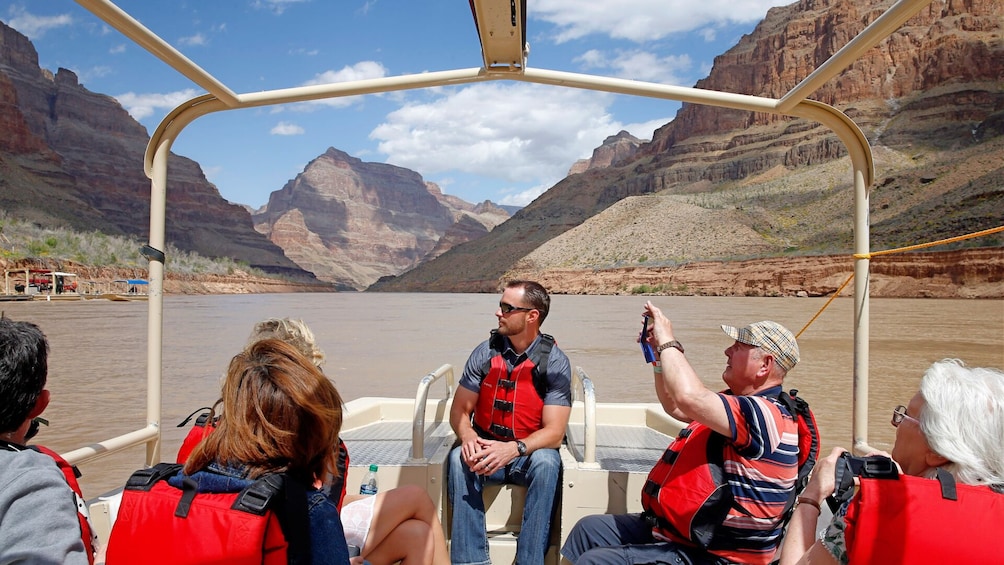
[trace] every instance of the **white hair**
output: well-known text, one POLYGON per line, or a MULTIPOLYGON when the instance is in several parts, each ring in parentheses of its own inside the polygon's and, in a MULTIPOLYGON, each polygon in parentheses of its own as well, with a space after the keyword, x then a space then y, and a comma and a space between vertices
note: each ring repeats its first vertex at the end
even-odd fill
POLYGON ((931 365, 922 378, 920 392, 926 403, 919 417, 921 429, 932 450, 950 461, 945 467, 962 484, 1004 485, 1004 371, 992 368, 969 368, 959 359, 946 359, 931 365))

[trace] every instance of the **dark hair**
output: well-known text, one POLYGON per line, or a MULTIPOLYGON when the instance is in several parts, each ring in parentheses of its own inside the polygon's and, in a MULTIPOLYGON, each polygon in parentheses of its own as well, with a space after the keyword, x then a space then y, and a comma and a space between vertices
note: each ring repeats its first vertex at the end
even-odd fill
POLYGON ((541 325, 546 318, 549 312, 550 300, 549 294, 543 286, 536 282, 523 280, 515 280, 507 283, 505 288, 522 288, 524 291, 524 298, 530 307, 539 311, 539 325, 541 325))
POLYGON ((37 325, 29 322, 16 322, 0 314, 0 434, 16 430, 24 423, 46 385, 48 345, 45 335, 37 325))
POLYGON ((309 485, 316 478, 330 474, 337 477, 337 446, 342 419, 342 401, 334 386, 317 367, 293 346, 277 339, 266 339, 251 344, 231 360, 222 389, 223 413, 216 430, 207 436, 193 451, 185 466, 185 472, 191 474, 214 462, 227 466, 247 467, 249 478, 257 478, 268 473, 286 472, 309 485))

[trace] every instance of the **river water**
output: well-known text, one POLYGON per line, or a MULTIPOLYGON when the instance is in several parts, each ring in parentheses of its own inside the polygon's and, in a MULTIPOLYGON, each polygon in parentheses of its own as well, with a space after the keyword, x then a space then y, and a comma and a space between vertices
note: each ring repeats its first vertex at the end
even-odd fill
MULTIPOLYGON (((166 296, 164 317, 163 458, 173 459, 185 431, 174 426, 196 408, 210 405, 218 396, 220 380, 230 358, 242 348, 255 321, 268 317, 300 317, 313 329, 328 358, 324 367, 346 401, 363 396, 413 397, 420 377, 446 363, 454 365, 458 377, 469 352, 495 325, 498 294, 432 294, 334 293, 185 296, 166 296)), ((44 415, 52 422, 35 441, 64 451, 145 426, 147 303, 92 300, 76 302, 0 303, 9 318, 36 322, 48 336, 51 345, 49 380, 53 400, 44 415)), ((923 371, 933 361, 955 356, 972 365, 1004 367, 1004 300, 872 299, 869 426, 871 445, 889 450, 893 439, 889 412, 898 404, 906 404, 916 390, 923 371)), ((543 330, 554 335, 574 366, 580 366, 593 378, 599 402, 655 402, 651 372, 636 342, 644 296, 555 296, 543 330)), ((688 358, 708 386, 719 390, 729 339, 718 327, 774 319, 798 333, 826 303, 821 298, 654 297, 654 302, 673 320, 675 333, 685 346, 688 358)), ((835 300, 799 337, 802 359, 785 381, 811 403, 820 424, 824 450, 851 442, 852 340, 852 299, 835 300)), ((136 448, 83 465, 82 485, 88 498, 113 489, 144 463, 144 448, 136 448)))

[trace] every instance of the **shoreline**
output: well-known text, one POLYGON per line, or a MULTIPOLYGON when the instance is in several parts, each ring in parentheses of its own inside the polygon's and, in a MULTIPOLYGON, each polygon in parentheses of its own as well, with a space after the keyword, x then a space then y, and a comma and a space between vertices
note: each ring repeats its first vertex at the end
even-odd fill
MULTIPOLYGON (((853 274, 853 258, 848 255, 780 257, 731 261, 701 261, 672 266, 636 266, 599 269, 513 269, 502 277, 537 280, 554 294, 783 297, 811 297, 832 296, 853 274)), ((876 298, 937 298, 1004 299, 1004 248, 994 247, 940 252, 908 253, 871 258, 870 294, 876 298)), ((186 295, 341 292, 331 283, 309 283, 255 276, 241 270, 228 274, 195 274, 165 273, 164 293, 186 295)), ((146 277, 146 270, 86 266, 67 261, 34 259, 19 261, 0 261, 0 267, 7 269, 30 267, 75 272, 83 286, 98 288, 110 286, 114 280, 146 277)), ((443 292, 473 292, 464 282, 459 281, 443 292)), ((851 296, 855 287, 852 282, 841 290, 841 296, 851 296)))

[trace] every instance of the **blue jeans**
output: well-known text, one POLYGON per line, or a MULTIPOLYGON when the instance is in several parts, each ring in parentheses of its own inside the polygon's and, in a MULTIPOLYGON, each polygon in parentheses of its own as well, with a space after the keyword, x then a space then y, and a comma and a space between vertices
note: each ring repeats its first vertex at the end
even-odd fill
POLYGON ((576 523, 561 550, 561 555, 575 565, 716 565, 725 561, 698 549, 692 549, 670 542, 663 542, 653 537, 652 528, 640 514, 625 514, 619 515, 604 514, 586 516, 576 523))
POLYGON ((482 495, 484 486, 494 484, 513 484, 528 487, 517 547, 516 564, 521 565, 542 564, 547 550, 550 533, 550 525, 560 480, 561 460, 556 449, 539 449, 526 456, 518 457, 505 467, 488 476, 481 476, 472 472, 462 460, 460 446, 451 451, 448 472, 448 493, 452 507, 451 562, 457 565, 485 565, 490 564, 484 502, 482 495))
POLYGON ((326 564, 345 564, 349 563, 348 549, 336 502, 318 490, 309 490, 307 494, 312 561, 313 565, 326 564))

